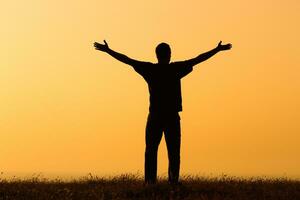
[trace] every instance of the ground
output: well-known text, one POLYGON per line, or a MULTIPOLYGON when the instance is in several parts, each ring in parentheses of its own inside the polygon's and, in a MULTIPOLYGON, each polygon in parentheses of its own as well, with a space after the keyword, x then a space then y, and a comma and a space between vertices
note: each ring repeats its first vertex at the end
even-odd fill
POLYGON ((300 180, 294 180, 286 178, 269 178, 257 177, 249 178, 229 177, 225 175, 220 177, 183 176, 181 179, 181 184, 173 186, 168 184, 165 178, 160 178, 157 184, 153 185, 144 185, 142 176, 133 174, 127 174, 111 177, 98 177, 90 174, 89 176, 72 180, 50 179, 35 177, 27 179, 20 179, 16 178, 8 179, 0 179, 0 200, 27 199, 33 200, 37 199, 41 200, 45 199, 66 200, 82 200, 131 199, 166 199, 170 200, 177 199, 194 199, 205 200, 209 199, 218 200, 232 200, 230 199, 251 200, 300 200, 300 180))

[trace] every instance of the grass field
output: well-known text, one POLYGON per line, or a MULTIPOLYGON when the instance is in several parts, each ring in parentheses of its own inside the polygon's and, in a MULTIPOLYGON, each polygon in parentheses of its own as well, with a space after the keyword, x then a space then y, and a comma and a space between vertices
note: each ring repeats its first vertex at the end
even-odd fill
POLYGON ((27 199, 33 200, 37 199, 72 200, 80 199, 84 200, 111 199, 186 199, 192 199, 207 200, 205 199, 222 200, 236 199, 243 200, 267 200, 271 199, 278 200, 300 200, 300 180, 293 180, 285 178, 264 178, 260 177, 252 178, 247 178, 229 177, 225 175, 220 177, 183 176, 181 179, 181 184, 177 186, 170 186, 167 182, 165 178, 160 178, 157 184, 145 186, 141 175, 127 174, 124 175, 109 177, 99 177, 90 175, 86 177, 68 181, 59 179, 48 179, 37 177, 26 179, 10 178, 12 179, 0 179, 0 200, 27 199))

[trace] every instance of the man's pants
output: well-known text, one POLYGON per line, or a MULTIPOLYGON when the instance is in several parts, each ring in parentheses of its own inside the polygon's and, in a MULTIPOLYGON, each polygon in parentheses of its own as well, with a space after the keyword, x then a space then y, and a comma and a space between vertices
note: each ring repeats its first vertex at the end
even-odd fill
POLYGON ((157 176, 157 155, 158 147, 162 137, 163 131, 164 133, 167 146, 169 163, 168 173, 169 183, 178 183, 180 164, 180 140, 181 136, 180 129, 180 115, 176 112, 171 114, 158 115, 158 114, 149 113, 146 128, 146 139, 145 162, 145 183, 155 183, 157 176))

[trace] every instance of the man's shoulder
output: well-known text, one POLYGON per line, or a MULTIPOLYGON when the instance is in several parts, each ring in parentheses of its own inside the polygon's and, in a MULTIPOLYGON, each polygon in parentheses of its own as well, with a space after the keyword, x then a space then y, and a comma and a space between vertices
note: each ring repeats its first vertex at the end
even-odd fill
POLYGON ((132 66, 136 72, 140 73, 141 74, 145 74, 149 72, 153 67, 151 67, 155 64, 154 63, 148 62, 139 62, 134 65, 132 65, 132 66))
POLYGON ((175 62, 171 62, 170 65, 181 66, 187 66, 188 64, 184 61, 173 61, 175 62))
POLYGON ((145 61, 141 61, 137 63, 136 62, 135 66, 150 66, 154 65, 154 63, 145 61))

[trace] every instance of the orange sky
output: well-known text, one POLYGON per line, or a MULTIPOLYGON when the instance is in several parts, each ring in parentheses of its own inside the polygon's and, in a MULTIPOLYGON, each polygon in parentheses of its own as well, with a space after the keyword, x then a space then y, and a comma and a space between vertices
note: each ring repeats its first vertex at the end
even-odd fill
MULTIPOLYGON (((208 1, 190 0, 186 1, 154 0, 145 2, 136 0, 120 1, 110 1, 96 0, 90 1, 68 0, 20 1, 12 0, 2 2, 0 10, 1 37, 0 60, 0 171, 7 173, 34 172, 69 174, 86 174, 90 172, 100 174, 130 172, 143 172, 144 154, 144 132, 148 106, 148 94, 146 82, 130 67, 117 62, 107 55, 94 50, 92 42, 106 39, 112 49, 122 52, 133 58, 155 62, 154 49, 159 42, 166 41, 172 46, 172 60, 188 59, 215 47, 219 40, 233 43, 233 49, 228 52, 222 52, 211 59, 195 67, 193 73, 182 80, 183 97, 182 128, 182 172, 195 174, 268 175, 300 177, 300 81, 299 77, 300 49, 300 11, 300 2, 296 0, 279 1, 272 0, 244 2, 236 0, 216 1, 208 1)), ((159 173, 166 174, 167 162, 165 143, 163 139, 159 151, 159 173)))

